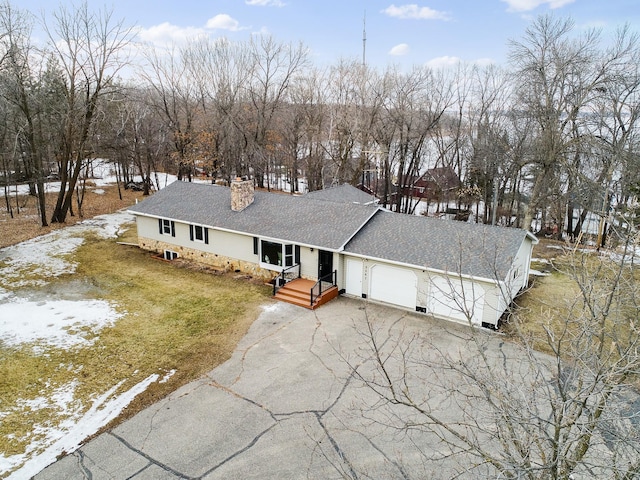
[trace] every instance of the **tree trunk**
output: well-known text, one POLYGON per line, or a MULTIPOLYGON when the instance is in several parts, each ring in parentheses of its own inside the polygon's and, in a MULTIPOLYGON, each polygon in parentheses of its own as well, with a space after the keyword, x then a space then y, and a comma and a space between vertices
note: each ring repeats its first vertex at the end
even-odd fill
MULTIPOLYGON (((63 176, 66 177, 64 182, 61 185, 56 204, 51 221, 53 223, 65 223, 67 214, 71 212, 72 216, 72 201, 75 188, 82 166, 82 159, 76 159, 73 163, 71 175, 70 178, 66 172, 68 168, 64 168, 63 176)), ((67 162, 63 162, 65 165, 67 162)))

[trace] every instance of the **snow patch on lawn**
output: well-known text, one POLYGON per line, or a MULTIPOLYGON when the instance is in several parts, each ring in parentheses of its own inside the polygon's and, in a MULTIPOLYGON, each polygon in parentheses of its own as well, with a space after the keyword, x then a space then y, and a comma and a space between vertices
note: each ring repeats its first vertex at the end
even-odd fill
POLYGON ((10 346, 17 346, 23 344, 36 344, 36 351, 43 347, 54 347, 66 349, 81 346, 89 346, 102 328, 113 325, 122 315, 117 312, 109 302, 98 300, 87 300, 79 301, 63 300, 41 301, 36 302, 14 296, 8 300, 0 298, 0 342, 10 346))
POLYGON ((43 235, 16 245, 0 249, 0 265, 5 264, 0 269, 0 277, 5 287, 15 288, 29 286, 41 286, 46 284, 46 278, 55 277, 74 273, 77 265, 65 258, 77 249, 84 241, 83 234, 92 233, 102 238, 116 238, 123 223, 133 222, 133 215, 123 211, 112 214, 98 216, 75 225, 43 235))
POLYGON ((5 288, 0 287, 0 342, 12 346, 35 343, 40 346, 67 348, 92 344, 90 339, 106 326, 110 326, 121 317, 112 304, 106 301, 90 299, 82 300, 33 300, 27 297, 21 297, 5 289, 10 288, 42 286, 47 283, 47 279, 75 272, 76 265, 65 257, 77 249, 83 242, 83 234, 92 233, 103 238, 115 238, 123 224, 132 221, 132 216, 124 211, 113 214, 103 215, 22 243, 0 250, 0 277, 5 288))
POLYGON ((62 257, 75 251, 83 242, 82 238, 70 237, 61 230, 0 250, 0 259, 6 266, 0 269, 3 285, 10 287, 41 286, 47 283, 45 279, 75 272, 76 265, 62 257), (33 276, 41 278, 29 278, 33 276))
MULTIPOLYGON (((83 440, 94 433, 100 428, 118 416, 129 403, 140 393, 147 389, 149 385, 159 379, 159 374, 152 374, 121 395, 114 396, 115 392, 121 387, 124 381, 118 383, 101 396, 95 398, 89 410, 83 414, 79 411, 79 407, 74 408, 73 393, 75 389, 75 380, 68 385, 57 390, 59 394, 56 400, 57 405, 70 414, 63 423, 54 427, 47 425, 38 425, 34 431, 38 438, 30 444, 24 454, 5 457, 0 453, 0 476, 16 467, 21 466, 9 476, 7 480, 14 480, 30 478, 55 461, 60 454, 73 452, 80 447, 83 440)), ((42 409, 50 405, 51 399, 42 399, 42 409)))
POLYGON ((531 258, 531 263, 549 264, 551 263, 548 259, 542 258, 537 258, 533 257, 535 258, 531 258))

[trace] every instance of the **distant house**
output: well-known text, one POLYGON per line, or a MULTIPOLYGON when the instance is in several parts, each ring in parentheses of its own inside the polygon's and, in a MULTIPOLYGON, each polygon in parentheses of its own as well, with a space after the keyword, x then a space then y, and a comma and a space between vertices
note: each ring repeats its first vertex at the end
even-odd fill
POLYGON ((387 212, 376 205, 371 195, 347 185, 296 196, 254 191, 252 181, 233 181, 231 187, 180 182, 173 183, 130 209, 137 222, 139 247, 162 253, 168 258, 182 257, 227 270, 236 270, 271 281, 284 277, 284 272, 292 272, 312 285, 331 284, 337 293, 371 300, 456 321, 471 322, 476 325, 495 326, 519 291, 527 285, 532 247, 538 240, 525 230, 462 223, 387 212))
POLYGON ((424 175, 417 177, 407 177, 399 188, 404 196, 435 201, 451 200, 455 197, 458 190, 462 184, 458 176, 451 167, 439 167, 427 170, 424 175))

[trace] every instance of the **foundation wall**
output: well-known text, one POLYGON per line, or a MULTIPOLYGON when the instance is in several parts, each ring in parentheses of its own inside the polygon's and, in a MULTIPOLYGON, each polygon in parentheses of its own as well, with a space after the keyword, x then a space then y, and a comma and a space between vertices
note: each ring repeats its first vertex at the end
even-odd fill
POLYGON ((264 269, 255 263, 190 248, 143 237, 139 237, 139 243, 140 248, 151 251, 161 253, 166 250, 170 250, 178 253, 179 258, 190 260, 219 269, 226 272, 232 272, 237 271, 268 281, 274 278, 278 273, 264 269))

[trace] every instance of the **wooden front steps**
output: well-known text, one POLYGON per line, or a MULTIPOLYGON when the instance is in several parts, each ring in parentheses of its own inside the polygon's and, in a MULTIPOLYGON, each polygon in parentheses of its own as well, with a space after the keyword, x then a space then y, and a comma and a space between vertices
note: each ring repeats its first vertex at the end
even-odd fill
POLYGON ((277 291, 274 298, 289 303, 309 309, 314 309, 320 306, 338 296, 338 288, 333 286, 323 293, 320 297, 315 300, 313 305, 311 305, 311 289, 316 282, 309 280, 300 278, 291 281, 287 283, 277 291))

